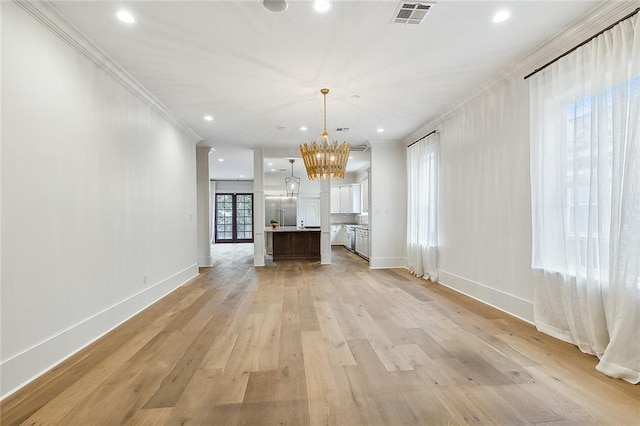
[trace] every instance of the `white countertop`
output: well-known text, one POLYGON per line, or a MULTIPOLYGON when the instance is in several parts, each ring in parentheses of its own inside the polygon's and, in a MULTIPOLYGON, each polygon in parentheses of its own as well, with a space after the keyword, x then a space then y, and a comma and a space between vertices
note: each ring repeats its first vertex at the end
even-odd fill
POLYGON ((276 228, 272 228, 272 227, 265 228, 264 232, 319 232, 322 230, 319 228, 301 228, 294 226, 277 226, 276 228))
POLYGON ((352 227, 356 229, 369 229, 369 227, 368 225, 350 224, 332 224, 332 226, 343 226, 352 227))

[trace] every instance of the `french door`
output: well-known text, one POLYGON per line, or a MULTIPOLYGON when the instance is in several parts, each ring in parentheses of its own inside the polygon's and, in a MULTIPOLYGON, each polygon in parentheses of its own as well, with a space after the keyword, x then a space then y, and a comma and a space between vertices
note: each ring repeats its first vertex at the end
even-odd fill
POLYGON ((253 242, 253 194, 216 194, 215 211, 215 242, 219 243, 230 242, 228 243, 249 242, 253 242))

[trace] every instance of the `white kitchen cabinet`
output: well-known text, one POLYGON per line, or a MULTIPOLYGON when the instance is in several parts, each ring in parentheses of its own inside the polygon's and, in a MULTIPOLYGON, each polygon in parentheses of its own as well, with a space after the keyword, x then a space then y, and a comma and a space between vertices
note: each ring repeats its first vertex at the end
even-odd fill
POLYGON ((337 244, 340 245, 346 246, 348 244, 348 240, 347 229, 345 225, 340 225, 339 228, 337 236, 337 244))
POLYGON ((353 184, 350 186, 351 190, 351 213, 355 213, 360 214, 362 211, 362 200, 361 196, 362 186, 361 184, 353 184))
POLYGON ((351 213, 351 186, 340 186, 340 213, 351 213))
POLYGON ((352 225, 343 225, 341 229, 342 231, 342 242, 345 247, 350 250, 354 250, 353 245, 354 247, 355 241, 355 233, 352 225))
POLYGON ((369 229, 356 229, 356 242, 355 249, 356 253, 369 260, 369 229))
POLYGON ((342 227, 341 225, 331 225, 331 245, 342 245, 341 241, 339 239, 340 231, 342 227))
POLYGON ((336 186, 337 187, 331 187, 330 196, 330 201, 331 207, 330 212, 333 213, 340 213, 341 203, 341 197, 340 199, 341 194, 340 187, 336 186))
POLYGON ((369 230, 365 230, 367 231, 363 234, 363 243, 364 251, 364 255, 368 260, 370 257, 370 242, 369 240, 370 234, 369 230))
POLYGON ((361 184, 351 184, 331 188, 331 213, 361 213, 361 184))

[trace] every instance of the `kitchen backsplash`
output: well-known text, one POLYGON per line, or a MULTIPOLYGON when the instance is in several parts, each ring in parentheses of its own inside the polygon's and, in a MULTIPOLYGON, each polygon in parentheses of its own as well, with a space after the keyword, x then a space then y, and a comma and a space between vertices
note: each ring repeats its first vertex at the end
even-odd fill
POLYGON ((335 214, 331 214, 331 224, 351 224, 368 225, 369 223, 367 214, 339 214, 333 213, 335 214))
POLYGON ((368 214, 362 214, 356 216, 356 223, 360 225, 367 225, 369 224, 369 220, 368 214))
POLYGON ((355 224, 357 223, 357 219, 355 218, 359 215, 355 214, 344 214, 332 213, 331 216, 331 224, 355 224))

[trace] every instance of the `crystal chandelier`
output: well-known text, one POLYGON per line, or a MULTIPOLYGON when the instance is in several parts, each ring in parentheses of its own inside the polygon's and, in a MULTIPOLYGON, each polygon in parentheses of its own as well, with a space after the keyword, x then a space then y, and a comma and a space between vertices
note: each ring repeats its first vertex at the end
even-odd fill
POLYGON ((287 195, 289 197, 297 197, 299 193, 300 178, 293 175, 293 165, 296 159, 289 159, 291 166, 291 176, 285 178, 285 183, 287 195))
POLYGON ((329 136, 326 127, 326 96, 330 89, 324 88, 319 91, 323 94, 324 112, 324 124, 323 131, 320 138, 309 145, 307 144, 300 145, 300 149, 309 180, 332 178, 344 178, 344 175, 350 149, 350 145, 344 141, 340 146, 336 140, 329 142, 329 136))

